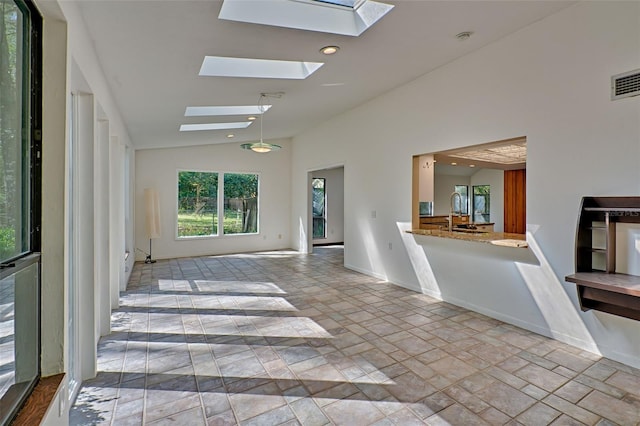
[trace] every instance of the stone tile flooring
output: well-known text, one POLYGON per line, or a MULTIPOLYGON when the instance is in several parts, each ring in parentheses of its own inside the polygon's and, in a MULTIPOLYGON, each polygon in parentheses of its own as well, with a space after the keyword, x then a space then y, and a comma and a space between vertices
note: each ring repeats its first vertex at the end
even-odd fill
POLYGON ((72 425, 234 425, 411 425, 418 424, 441 425, 638 425, 640 421, 640 371, 524 330, 343 268, 341 247, 323 247, 310 256, 292 252, 274 252, 158 261, 154 265, 136 264, 127 291, 121 296, 121 307, 112 314, 113 333, 99 341, 99 376, 84 383, 70 416, 72 425))

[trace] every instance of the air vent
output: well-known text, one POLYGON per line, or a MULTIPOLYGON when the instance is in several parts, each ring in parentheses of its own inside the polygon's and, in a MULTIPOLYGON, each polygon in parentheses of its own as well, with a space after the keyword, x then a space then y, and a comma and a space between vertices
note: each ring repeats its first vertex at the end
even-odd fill
POLYGON ((640 69, 632 71, 612 76, 612 100, 615 100, 627 97, 636 96, 640 95, 640 69))

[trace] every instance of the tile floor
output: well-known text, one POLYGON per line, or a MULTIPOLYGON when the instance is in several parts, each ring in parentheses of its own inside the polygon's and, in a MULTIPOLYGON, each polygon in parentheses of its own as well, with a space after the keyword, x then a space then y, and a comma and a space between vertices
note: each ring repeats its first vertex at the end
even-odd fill
POLYGON ((343 268, 341 247, 325 247, 310 255, 282 252, 179 259, 158 262, 152 265, 136 264, 126 293, 122 293, 120 309, 113 312, 113 333, 99 341, 99 376, 84 383, 70 416, 72 425, 234 425, 419 425, 547 425, 638 425, 640 421, 640 371, 521 329, 343 268))

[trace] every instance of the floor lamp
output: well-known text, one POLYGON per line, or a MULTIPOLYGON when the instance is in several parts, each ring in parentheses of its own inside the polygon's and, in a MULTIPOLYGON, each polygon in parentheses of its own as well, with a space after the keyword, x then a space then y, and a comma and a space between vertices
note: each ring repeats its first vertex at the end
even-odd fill
POLYGON ((145 260, 146 264, 154 263, 157 261, 152 259, 152 239, 156 238, 160 238, 160 228, 159 205, 159 196, 157 190, 149 188, 144 189, 146 228, 146 232, 149 239, 149 252, 145 260))

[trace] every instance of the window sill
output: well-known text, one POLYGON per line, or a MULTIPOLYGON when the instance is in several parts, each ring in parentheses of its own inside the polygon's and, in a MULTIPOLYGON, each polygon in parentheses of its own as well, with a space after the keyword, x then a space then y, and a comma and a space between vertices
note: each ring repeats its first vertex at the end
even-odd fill
POLYGON ((29 396, 12 425, 17 426, 37 425, 41 423, 49 408, 52 405, 56 395, 57 394, 66 374, 61 373, 56 375, 40 379, 31 395, 29 396))

